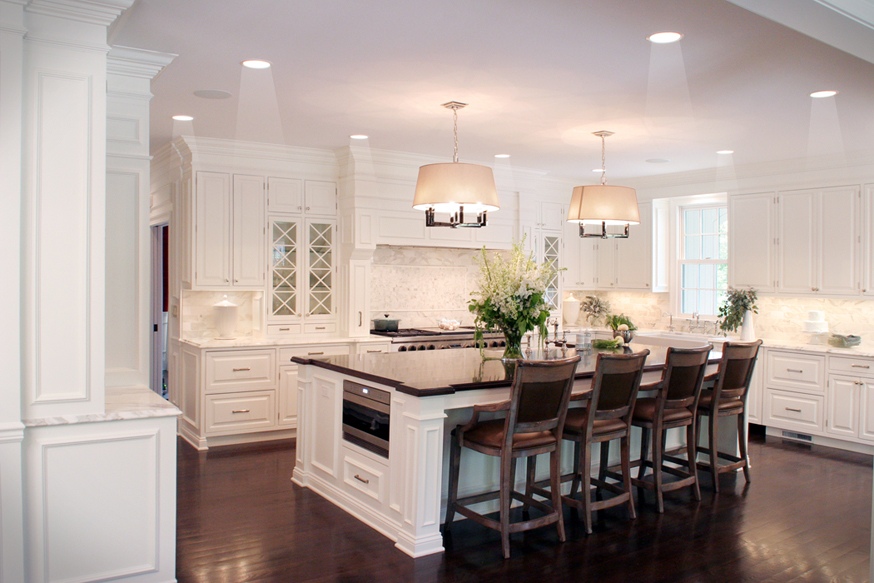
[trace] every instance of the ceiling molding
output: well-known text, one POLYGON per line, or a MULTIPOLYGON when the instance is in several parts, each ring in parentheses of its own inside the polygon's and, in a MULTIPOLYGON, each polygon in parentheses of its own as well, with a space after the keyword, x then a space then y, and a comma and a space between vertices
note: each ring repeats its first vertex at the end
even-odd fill
POLYGON ((27 12, 66 19, 91 24, 108 26, 116 20, 123 11, 133 5, 134 0, 30 0, 25 9, 27 12))
POLYGON ((120 46, 113 46, 107 56, 107 73, 143 78, 152 79, 179 55, 120 46))

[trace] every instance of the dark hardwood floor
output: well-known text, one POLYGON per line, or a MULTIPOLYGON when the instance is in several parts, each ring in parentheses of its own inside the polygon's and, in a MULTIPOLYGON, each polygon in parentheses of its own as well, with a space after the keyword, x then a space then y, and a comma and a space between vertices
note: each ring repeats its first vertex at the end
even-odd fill
POLYGON ((582 582, 690 583, 694 582, 759 583, 868 582, 872 487, 872 457, 787 442, 759 435, 752 438, 753 483, 746 485, 742 476, 723 476, 718 496, 710 488, 710 478, 702 473, 702 502, 696 503, 686 489, 665 496, 665 515, 656 514, 653 494, 648 492, 633 523, 621 507, 595 513, 594 534, 587 537, 581 519, 566 509, 567 543, 560 544, 552 527, 511 536, 512 558, 502 560, 499 534, 469 521, 456 522, 445 553, 413 560, 394 548, 392 542, 306 489, 291 484, 294 442, 215 448, 202 455, 180 440, 178 458, 177 578, 180 583, 295 582, 451 582, 500 581, 543 583, 582 582))

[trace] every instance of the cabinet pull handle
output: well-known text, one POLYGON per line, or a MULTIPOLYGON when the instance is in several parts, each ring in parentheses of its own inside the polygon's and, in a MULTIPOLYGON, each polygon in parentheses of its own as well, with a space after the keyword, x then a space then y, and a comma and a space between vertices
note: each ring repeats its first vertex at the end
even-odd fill
POLYGON ((233 368, 233 372, 249 371, 251 370, 250 367, 245 367, 241 368, 233 368))
POLYGON ((232 410, 233 415, 234 414, 241 413, 248 413, 251 411, 248 409, 241 409, 237 410, 232 410))
POLYGON ((355 476, 354 474, 354 478, 365 484, 369 484, 369 479, 362 478, 361 476, 356 474, 355 476))
POLYGON ((320 351, 322 352, 308 352, 308 355, 323 355, 324 353, 324 351, 320 351))
POLYGON ((801 369, 787 369, 787 372, 799 373, 803 373, 803 370, 801 369))
POLYGON ((314 328, 317 330, 323 330, 327 328, 324 326, 318 327, 320 326, 318 326, 314 328))
POLYGON ((363 314, 360 310, 359 313, 359 327, 363 325, 363 314))
POLYGON ((367 353, 380 353, 383 351, 381 350, 367 350, 367 353))
POLYGON ((786 407, 785 406, 785 410, 793 412, 797 412, 800 413, 802 412, 801 409, 797 409, 786 407))
POLYGON ((291 329, 286 327, 287 328, 279 328, 279 331, 288 331, 291 329))
POLYGON ((866 365, 852 364, 851 367, 858 368, 870 369, 870 365, 866 365))

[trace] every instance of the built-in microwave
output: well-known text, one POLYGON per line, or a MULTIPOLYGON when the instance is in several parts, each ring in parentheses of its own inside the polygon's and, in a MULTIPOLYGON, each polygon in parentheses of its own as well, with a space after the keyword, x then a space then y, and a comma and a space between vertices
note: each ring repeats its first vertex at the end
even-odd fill
POLYGON ((343 391, 342 420, 343 439, 388 459, 389 452, 390 410, 390 392, 361 384, 350 380, 344 380, 343 391))

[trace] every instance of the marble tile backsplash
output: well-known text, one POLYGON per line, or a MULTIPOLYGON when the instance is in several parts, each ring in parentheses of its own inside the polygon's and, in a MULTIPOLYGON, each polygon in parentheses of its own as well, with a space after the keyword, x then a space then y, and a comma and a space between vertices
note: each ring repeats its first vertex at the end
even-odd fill
POLYGON ((254 336, 260 333, 259 318, 260 309, 259 304, 263 296, 263 292, 231 292, 183 291, 181 320, 183 338, 198 339, 213 338, 218 335, 215 326, 213 316, 213 305, 223 300, 225 295, 229 301, 238 305, 236 333, 238 337, 254 336))
MULTIPOLYGON (((806 343, 811 339, 802 330, 808 311, 817 310, 825 312, 825 318, 829 325, 829 331, 840 334, 853 334, 862 336, 864 342, 874 342, 874 300, 850 299, 797 298, 769 296, 760 296, 757 302, 759 313, 754 316, 754 324, 757 337, 806 343)), ((672 312, 668 293, 631 292, 575 292, 574 297, 581 300, 587 295, 597 295, 610 301, 612 313, 624 313, 641 328, 668 329, 670 319, 666 314, 672 312)), ((687 323, 683 319, 674 318, 674 330, 686 330, 687 323)), ((582 312, 576 325, 587 326, 582 312)), ((564 298, 571 294, 565 291, 564 298)), ((715 318, 707 317, 709 321, 715 318)))
POLYGON ((434 327, 440 318, 456 319, 463 325, 473 325, 473 319, 467 307, 471 292, 478 288, 479 268, 475 258, 481 251, 448 248, 390 247, 379 246, 374 253, 372 269, 371 294, 372 318, 390 317, 399 319, 401 328, 422 327, 434 327))

